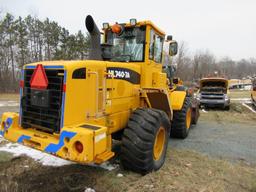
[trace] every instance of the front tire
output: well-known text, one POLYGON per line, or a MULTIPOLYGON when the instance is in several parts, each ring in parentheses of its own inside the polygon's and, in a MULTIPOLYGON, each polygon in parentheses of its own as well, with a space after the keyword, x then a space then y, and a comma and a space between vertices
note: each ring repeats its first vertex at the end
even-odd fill
POLYGON ((182 109, 178 111, 174 111, 173 116, 173 118, 171 130, 171 134, 170 134, 172 137, 181 138, 183 139, 187 137, 189 132, 190 127, 192 122, 192 108, 191 99, 188 97, 186 97, 184 101, 182 109))
POLYGON ((121 153, 120 157, 122 165, 124 168, 144 175, 150 172, 158 170, 164 164, 168 142, 168 139, 170 131, 170 122, 166 113, 160 110, 144 108, 141 108, 134 111, 130 118, 127 126, 124 130, 121 147, 121 153))
POLYGON ((225 105, 224 110, 229 111, 230 109, 230 105, 227 106, 226 107, 225 105))

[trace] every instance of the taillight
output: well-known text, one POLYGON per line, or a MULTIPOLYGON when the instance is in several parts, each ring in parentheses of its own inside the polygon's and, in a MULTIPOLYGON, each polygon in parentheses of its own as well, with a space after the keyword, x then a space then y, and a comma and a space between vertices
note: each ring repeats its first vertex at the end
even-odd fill
POLYGON ((82 153, 83 151, 83 145, 80 141, 76 141, 75 144, 75 148, 78 153, 82 153))
POLYGON ((19 84, 20 88, 24 88, 24 81, 22 80, 20 80, 19 84))
POLYGON ((63 86, 62 91, 65 92, 66 92, 66 84, 63 84, 63 86))

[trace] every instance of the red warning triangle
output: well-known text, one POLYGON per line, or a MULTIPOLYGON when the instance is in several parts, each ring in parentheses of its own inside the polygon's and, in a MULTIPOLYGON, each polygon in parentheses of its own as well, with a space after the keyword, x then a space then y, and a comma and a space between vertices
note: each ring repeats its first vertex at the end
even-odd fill
POLYGON ((30 84, 31 88, 42 89, 46 89, 48 85, 48 79, 46 75, 45 70, 42 64, 38 64, 35 70, 34 71, 30 81, 30 84))

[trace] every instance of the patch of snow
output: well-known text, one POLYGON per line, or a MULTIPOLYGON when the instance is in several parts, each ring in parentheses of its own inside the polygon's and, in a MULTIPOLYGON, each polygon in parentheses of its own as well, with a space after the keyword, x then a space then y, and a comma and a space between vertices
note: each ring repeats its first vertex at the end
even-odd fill
POLYGON ((147 185, 143 185, 147 188, 153 188, 155 186, 151 184, 152 185, 145 184, 147 185))
POLYGON ((11 153, 15 156, 26 155, 39 162, 43 165, 50 166, 62 166, 72 164, 72 162, 54 156, 46 153, 41 152, 41 151, 30 148, 16 143, 8 143, 5 145, 0 147, 0 151, 3 151, 11 153))
POLYGON ((119 173, 118 172, 117 177, 123 177, 123 174, 119 173))
POLYGON ((95 167, 99 167, 105 169, 109 171, 111 171, 117 168, 118 166, 118 164, 110 164, 109 162, 105 162, 99 165, 95 164, 89 164, 90 166, 95 167))
POLYGON ((248 103, 242 103, 243 107, 244 106, 254 113, 256 113, 256 111, 251 107, 246 104, 248 103))
POLYGON ((94 189, 90 188, 86 188, 84 192, 96 192, 94 189))
POLYGON ((19 106, 19 103, 16 101, 0 101, 0 107, 14 107, 19 106))
POLYGON ((252 99, 248 98, 232 98, 229 100, 234 101, 250 101, 252 99))
POLYGON ((251 99, 250 101, 246 101, 242 103, 248 104, 250 104, 248 105, 252 104, 252 103, 251 99))

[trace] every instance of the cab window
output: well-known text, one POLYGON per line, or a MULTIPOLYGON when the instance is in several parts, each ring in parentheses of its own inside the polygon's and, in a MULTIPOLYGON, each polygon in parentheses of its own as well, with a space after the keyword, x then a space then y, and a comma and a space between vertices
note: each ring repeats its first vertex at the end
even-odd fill
POLYGON ((164 38, 155 33, 154 30, 151 30, 150 33, 150 42, 149 55, 149 59, 153 60, 158 63, 161 63, 162 61, 162 56, 163 46, 164 38))
POLYGON ((146 33, 145 34, 146 27, 144 26, 140 26, 142 27, 125 27, 121 33, 122 34, 116 34, 111 31, 113 30, 108 30, 106 33, 106 43, 112 46, 110 50, 111 54, 111 58, 110 59, 111 61, 124 62, 143 62, 144 60, 145 41, 145 37, 146 33))
POLYGON ((72 77, 72 79, 86 79, 86 68, 80 68, 78 69, 77 69, 73 72, 72 77))

